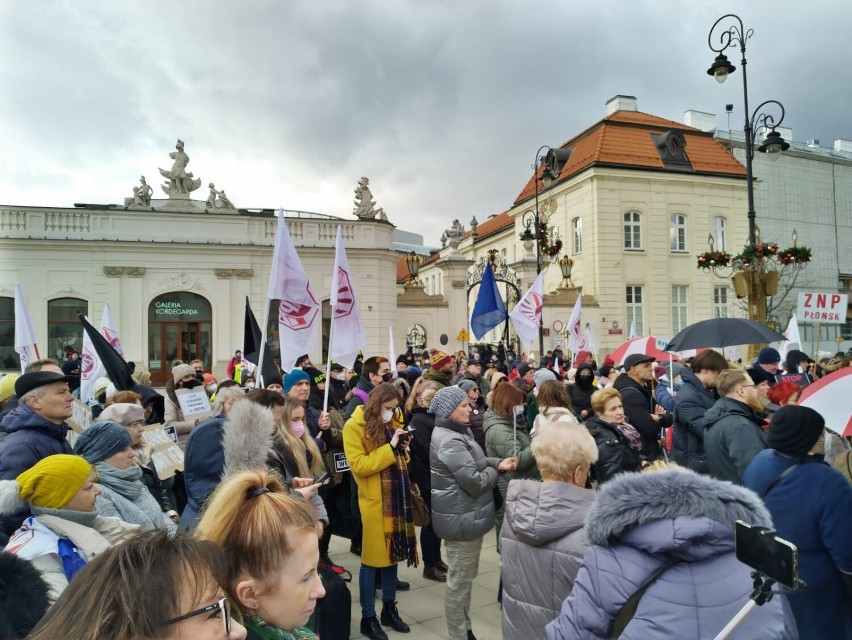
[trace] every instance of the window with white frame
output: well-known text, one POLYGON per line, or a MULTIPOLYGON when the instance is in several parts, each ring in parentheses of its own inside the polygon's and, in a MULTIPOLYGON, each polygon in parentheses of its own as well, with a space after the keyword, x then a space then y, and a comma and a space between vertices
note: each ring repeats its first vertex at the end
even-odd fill
POLYGON ((574 255, 582 253, 582 219, 578 217, 572 220, 573 253, 574 255))
POLYGON ((712 218, 711 231, 714 242, 714 250, 719 251, 727 251, 726 224, 726 219, 720 216, 717 216, 712 218))
POLYGON ((687 247, 686 216, 681 214, 672 214, 670 217, 670 252, 687 252, 687 247))
POLYGON ((725 286, 714 286, 714 316, 717 318, 728 318, 728 288, 725 286))
POLYGON ((624 214, 624 250, 642 250, 641 224, 641 213, 634 211, 629 211, 624 214))
POLYGON ((687 298, 688 288, 684 285, 672 285, 672 332, 675 334, 687 327, 687 298))
POLYGON ((626 288, 626 325, 631 328, 635 322, 636 332, 640 336, 644 334, 643 316, 643 286, 629 285, 626 288))

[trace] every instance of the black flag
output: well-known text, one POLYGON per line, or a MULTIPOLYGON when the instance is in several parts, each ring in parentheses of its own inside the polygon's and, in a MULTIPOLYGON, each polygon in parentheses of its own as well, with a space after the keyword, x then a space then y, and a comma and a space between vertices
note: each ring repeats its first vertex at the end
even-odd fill
POLYGON ((131 376, 130 368, 124 360, 101 333, 90 324, 81 313, 79 317, 84 329, 92 343, 106 371, 108 377, 118 390, 127 390, 132 388, 136 383, 131 376))
MULTIPOLYGON (((248 295, 246 297, 243 350, 243 357, 253 364, 258 365, 260 349, 258 347, 262 339, 262 333, 257 321, 250 306, 248 295)), ((268 341, 264 343, 263 364, 262 376, 265 382, 263 386, 266 386, 271 378, 282 378, 272 356, 268 341)))

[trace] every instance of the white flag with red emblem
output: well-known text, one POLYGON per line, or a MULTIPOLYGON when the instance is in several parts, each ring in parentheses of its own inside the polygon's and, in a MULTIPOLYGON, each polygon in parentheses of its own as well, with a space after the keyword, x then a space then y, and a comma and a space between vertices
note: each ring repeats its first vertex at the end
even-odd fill
POLYGON ((103 335, 118 354, 124 358, 124 352, 116 329, 112 319, 109 303, 105 303, 103 309, 100 330, 103 335))
POLYGON ((537 344, 541 325, 543 301, 543 285, 544 273, 541 273, 509 314, 510 320, 521 343, 526 347, 537 344))
MULTIPOLYGON (((286 226, 283 209, 278 211, 278 221, 272 268, 267 297, 271 300, 279 300, 278 324, 279 328, 279 340, 282 370, 288 371, 294 368, 298 358, 306 353, 318 353, 318 342, 320 318, 320 305, 313 293, 308 279, 286 226)), ((262 322, 266 324, 267 319, 263 317, 262 322)))
MULTIPOLYGON (((99 378, 107 376, 106 368, 99 355, 87 331, 84 329, 83 334, 82 352, 80 355, 80 385, 79 392, 81 401, 87 404, 94 404, 94 398, 93 389, 95 381, 99 378)), ((87 316, 85 320, 91 324, 87 316)))
POLYGON ((39 359, 39 355, 35 336, 35 332, 20 284, 16 282, 15 291, 14 314, 15 325, 14 332, 14 350, 20 355, 21 372, 24 373, 27 365, 39 359))
POLYGON ((585 340, 581 334, 583 326, 582 311, 582 296, 578 293, 577 299, 568 322, 567 332, 568 334, 568 349, 575 354, 579 351, 585 350, 585 340))
POLYGON ((333 316, 333 324, 328 357, 348 369, 353 368, 357 354, 367 345, 353 286, 354 279, 350 271, 342 238, 342 227, 338 226, 336 242, 336 248, 330 300, 333 316))

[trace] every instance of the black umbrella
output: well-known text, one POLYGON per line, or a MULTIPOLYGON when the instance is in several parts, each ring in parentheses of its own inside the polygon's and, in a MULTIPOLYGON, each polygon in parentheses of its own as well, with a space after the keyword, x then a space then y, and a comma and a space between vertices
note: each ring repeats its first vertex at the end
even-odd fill
POLYGON ((689 326, 673 337, 666 347, 665 351, 681 351, 700 348, 715 348, 736 345, 757 344, 787 340, 784 335, 756 321, 737 318, 718 318, 698 322, 689 326))

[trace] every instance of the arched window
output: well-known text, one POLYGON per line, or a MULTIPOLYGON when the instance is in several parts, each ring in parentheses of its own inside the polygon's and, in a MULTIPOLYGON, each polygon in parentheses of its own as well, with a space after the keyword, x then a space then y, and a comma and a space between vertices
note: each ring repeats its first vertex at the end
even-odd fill
POLYGON ((14 298, 10 297, 0 297, 0 368, 20 370, 20 359, 17 353, 14 349, 14 298))
POLYGON ((195 359, 201 360, 206 371, 212 366, 212 310, 209 300, 199 295, 184 291, 176 291, 159 295, 150 302, 148 309, 148 364, 154 385, 161 386, 171 377, 171 369, 176 359, 187 363, 195 359))
POLYGON ((418 353, 425 348, 427 335, 424 327, 418 324, 414 324, 409 327, 406 332, 406 348, 411 348, 413 352, 418 353))
POLYGON ((714 249, 718 251, 727 251, 726 224, 725 217, 717 216, 712 218, 711 227, 711 232, 714 242, 714 249))
POLYGON ((642 250, 641 220, 641 213, 634 211, 629 211, 624 214, 624 250, 642 250))
POLYGON ((65 347, 70 347, 77 351, 82 352, 83 329, 77 313, 88 315, 88 301, 77 298, 66 297, 53 299, 48 302, 48 315, 47 319, 48 335, 48 353, 42 353, 43 358, 48 356, 64 361, 66 352, 65 347))
POLYGON ((582 253, 582 218, 578 217, 572 220, 573 253, 574 255, 582 253))
POLYGON ((670 217, 670 252, 687 252, 687 247, 686 216, 681 214, 672 214, 670 217))

